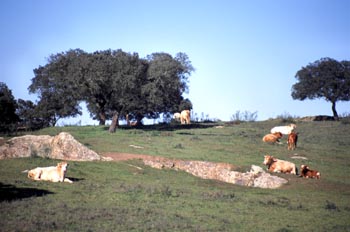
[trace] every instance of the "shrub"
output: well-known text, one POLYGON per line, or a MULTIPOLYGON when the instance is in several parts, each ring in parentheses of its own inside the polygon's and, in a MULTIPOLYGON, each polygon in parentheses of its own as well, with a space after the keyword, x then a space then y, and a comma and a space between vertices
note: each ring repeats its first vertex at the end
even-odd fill
POLYGON ((242 112, 238 110, 236 113, 231 116, 231 121, 234 122, 244 122, 242 121, 248 122, 252 122, 256 121, 256 120, 258 116, 257 111, 253 112, 247 111, 242 112))
POLYGON ((297 116, 293 116, 288 113, 289 112, 285 112, 282 114, 277 116, 276 118, 280 120, 282 124, 283 123, 294 123, 296 122, 295 118, 296 120, 297 116))

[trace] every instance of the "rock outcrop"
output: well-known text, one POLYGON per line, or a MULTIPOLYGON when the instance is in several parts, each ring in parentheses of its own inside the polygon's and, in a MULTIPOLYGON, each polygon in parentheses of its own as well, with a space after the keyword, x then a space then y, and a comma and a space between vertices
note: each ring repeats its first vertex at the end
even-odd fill
POLYGON ((68 133, 62 132, 54 137, 47 135, 41 135, 37 136, 33 135, 27 135, 13 138, 9 140, 4 144, 0 147, 0 159, 8 158, 31 157, 39 156, 40 157, 56 159, 78 161, 87 161, 100 160, 103 158, 95 152, 89 149, 74 139, 74 137, 68 133))
POLYGON ((147 160, 142 161, 147 165, 159 169, 168 168, 172 169, 185 171, 195 176, 205 179, 212 179, 234 184, 251 187, 268 188, 272 189, 281 187, 282 185, 287 183, 288 181, 282 178, 277 176, 273 176, 270 174, 265 172, 261 167, 253 165, 252 166, 250 171, 244 173, 232 170, 233 165, 225 163, 216 163, 204 161, 189 161, 175 160, 165 159, 147 160))
POLYGON ((306 122, 315 121, 335 121, 335 118, 333 116, 323 115, 319 115, 315 116, 309 116, 301 118, 300 121, 306 122))

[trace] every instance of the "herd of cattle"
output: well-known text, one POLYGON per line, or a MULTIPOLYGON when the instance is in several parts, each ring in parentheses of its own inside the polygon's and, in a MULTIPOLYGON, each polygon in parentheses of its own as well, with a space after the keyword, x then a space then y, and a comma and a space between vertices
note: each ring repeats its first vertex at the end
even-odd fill
MULTIPOLYGON (((35 180, 44 180, 54 182, 65 182, 72 183, 74 182, 65 177, 68 165, 65 161, 57 164, 57 166, 47 167, 40 167, 27 171, 29 170, 23 171, 28 173, 28 178, 35 180)), ((298 136, 294 131, 296 127, 296 124, 291 124, 287 126, 281 126, 275 127, 271 129, 270 134, 265 135, 262 140, 269 143, 280 143, 279 139, 281 139, 283 135, 288 135, 287 143, 288 145, 288 150, 293 150, 296 148, 298 136)), ((283 160, 277 159, 270 155, 265 155, 263 164, 265 164, 270 172, 283 173, 287 173, 297 175, 297 169, 295 164, 291 162, 283 160)), ((316 170, 312 170, 306 165, 301 165, 300 172, 300 177, 311 178, 315 178, 320 179, 320 172, 316 170)), ((190 124, 190 110, 184 110, 180 113, 174 113, 174 119, 179 121, 183 124, 190 124)))
MULTIPOLYGON (((297 128, 295 124, 291 124, 287 126, 278 126, 271 129, 270 134, 265 135, 262 140, 268 143, 280 143, 279 139, 281 139, 283 135, 288 135, 287 144, 288 144, 287 149, 292 150, 296 149, 298 137, 298 134, 293 131, 297 128)), ((295 164, 291 162, 278 159, 274 157, 269 155, 265 155, 263 164, 264 163, 270 172, 275 172, 288 173, 296 175, 297 173, 297 169, 295 164)), ((316 170, 312 170, 306 165, 301 165, 300 172, 300 177, 311 178, 315 178, 320 179, 320 172, 316 170)))
MULTIPOLYGON (((288 135, 287 142, 287 150, 295 150, 297 146, 298 134, 293 131, 297 128, 295 124, 291 124, 286 126, 277 126, 271 129, 270 133, 264 136, 262 140, 268 143, 277 143, 281 144, 280 140, 284 135, 288 135)), ((263 164, 267 165, 269 171, 273 172, 277 172, 288 173, 296 175, 297 173, 297 169, 294 163, 287 161, 277 159, 269 155, 265 155, 263 164)), ((320 179, 320 172, 316 170, 312 170, 306 165, 301 165, 300 172, 300 177, 311 178, 315 178, 320 179)), ((190 124, 190 110, 184 110, 180 113, 174 113, 174 119, 181 122, 181 124, 190 124)))
POLYGON ((190 110, 185 110, 181 111, 181 113, 174 113, 173 118, 176 120, 181 122, 181 124, 190 124, 190 110))
MULTIPOLYGON (((262 140, 268 143, 277 143, 281 144, 280 140, 284 135, 288 135, 287 142, 287 150, 295 150, 297 146, 298 134, 293 131, 297 128, 295 124, 291 124, 286 126, 277 126, 271 129, 270 133, 264 136, 262 140)), ((265 155, 263 164, 267 165, 269 171, 273 172, 277 172, 288 173, 296 175, 297 173, 297 169, 294 163, 287 161, 277 159, 274 157, 269 155, 265 155)), ((300 172, 300 177, 311 178, 315 178, 320 179, 320 172, 316 170, 312 170, 306 165, 301 165, 300 172)), ((181 122, 181 124, 190 124, 190 110, 184 110, 180 113, 175 113, 173 117, 176 120, 181 122)))

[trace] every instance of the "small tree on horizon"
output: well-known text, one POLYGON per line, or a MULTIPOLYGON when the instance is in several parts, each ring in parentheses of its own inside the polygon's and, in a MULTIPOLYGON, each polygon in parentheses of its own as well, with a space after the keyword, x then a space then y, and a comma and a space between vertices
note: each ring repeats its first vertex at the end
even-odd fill
POLYGON ((343 61, 339 62, 333 59, 329 58, 323 58, 302 68, 296 73, 295 78, 299 81, 292 86, 292 96, 295 101, 297 99, 302 101, 308 98, 308 99, 323 98, 327 101, 331 102, 333 115, 336 121, 339 117, 336 108, 336 103, 339 101, 350 101, 350 61, 343 61))

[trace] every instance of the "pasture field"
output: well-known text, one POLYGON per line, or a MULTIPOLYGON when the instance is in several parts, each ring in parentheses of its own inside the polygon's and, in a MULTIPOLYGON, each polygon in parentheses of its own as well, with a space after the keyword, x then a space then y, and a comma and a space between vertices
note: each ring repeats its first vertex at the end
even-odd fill
POLYGON ((57 161, 38 157, 0 160, 0 231, 350 231, 350 124, 342 122, 297 122, 299 137, 298 146, 295 151, 287 151, 286 136, 282 138, 283 145, 272 145, 263 143, 261 139, 274 126, 283 124, 277 121, 266 121, 235 124, 222 124, 224 128, 216 128, 217 124, 192 124, 188 126, 160 125, 134 129, 122 128, 113 134, 109 134, 105 127, 94 126, 49 128, 33 133, 55 135, 63 131, 71 133, 77 140, 99 153, 112 152, 143 154, 188 160, 200 160, 231 163, 240 171, 248 171, 252 164, 263 166, 263 155, 270 154, 281 159, 292 161, 299 167, 303 163, 321 172, 321 180, 301 178, 297 176, 282 174, 275 174, 289 180, 288 184, 278 189, 264 189, 239 186, 212 180, 204 180, 181 171, 152 169, 139 160, 131 160, 120 162, 70 162, 67 176, 76 182, 72 184, 66 183, 36 182, 29 179, 21 171, 39 166, 55 166, 57 161), (292 155, 306 157, 308 160, 292 159, 292 155))

